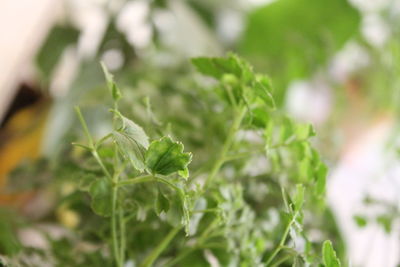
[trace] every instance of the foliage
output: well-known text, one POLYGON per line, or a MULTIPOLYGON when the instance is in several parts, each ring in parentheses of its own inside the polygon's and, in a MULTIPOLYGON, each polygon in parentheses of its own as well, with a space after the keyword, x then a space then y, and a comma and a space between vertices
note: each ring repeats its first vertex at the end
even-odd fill
MULTIPOLYGON (((120 110, 124 96, 111 75, 103 65, 108 87, 114 103, 110 111, 113 129, 102 137, 94 139, 80 109, 75 108, 87 142, 74 144, 83 151, 76 157, 78 175, 75 179, 67 178, 91 198, 88 203, 84 198, 76 196, 62 203, 64 209, 74 210, 82 219, 81 242, 89 242, 97 246, 108 245, 101 253, 80 251, 81 257, 69 257, 58 253, 59 241, 53 243, 56 249, 53 255, 61 266, 68 260, 68 264, 91 266, 97 262, 107 262, 111 265, 122 266, 129 260, 140 266, 205 266, 216 260, 222 266, 275 266, 292 264, 296 266, 311 265, 340 266, 330 242, 320 243, 330 235, 310 240, 308 233, 317 226, 312 219, 323 213, 326 168, 308 140, 316 134, 311 124, 298 124, 275 107, 272 87, 269 77, 253 72, 251 65, 233 53, 221 58, 195 58, 191 61, 199 72, 215 79, 212 90, 205 89, 201 79, 197 89, 206 93, 204 99, 199 99, 205 106, 215 103, 224 107, 213 114, 224 132, 217 136, 202 134, 203 143, 211 142, 214 148, 207 154, 208 159, 197 162, 196 153, 187 153, 183 144, 174 140, 173 136, 155 134, 149 137, 147 133, 165 133, 165 123, 151 123, 149 127, 144 127, 124 116, 120 110), (210 103, 208 94, 218 96, 210 103), (88 206, 98 215, 88 214, 88 206), (253 138, 246 138, 244 134, 252 134, 253 138), (100 221, 96 216, 104 217, 100 221)), ((215 131, 209 117, 192 114, 192 120, 201 120, 208 133, 215 131)), ((63 240, 65 254, 75 242, 63 240)))

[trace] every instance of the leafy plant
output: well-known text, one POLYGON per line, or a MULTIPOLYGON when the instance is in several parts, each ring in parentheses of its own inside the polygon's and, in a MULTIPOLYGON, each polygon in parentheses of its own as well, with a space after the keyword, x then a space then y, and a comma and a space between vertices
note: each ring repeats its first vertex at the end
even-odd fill
MULTIPOLYGON (((96 163, 86 158, 91 167, 80 182, 91 197, 91 207, 95 213, 109 219, 109 228, 102 237, 108 244, 116 266, 123 266, 128 258, 140 266, 188 266, 204 266, 216 260, 223 266, 251 266, 306 265, 322 263, 326 266, 338 266, 338 261, 330 243, 324 243, 322 258, 318 251, 319 240, 309 240, 306 232, 315 226, 306 211, 322 212, 327 168, 309 142, 315 131, 311 125, 297 123, 275 108, 272 85, 269 77, 255 73, 247 62, 232 53, 223 58, 193 58, 192 63, 199 72, 216 80, 212 90, 219 96, 218 104, 223 109, 214 116, 226 116, 223 137, 216 150, 202 166, 195 163, 196 168, 191 167, 192 154, 185 151, 183 144, 166 135, 150 139, 141 126, 124 116, 118 109, 122 94, 108 70, 103 66, 108 86, 115 104, 111 110, 113 130, 98 140, 93 139, 80 108, 75 108, 87 140, 86 144, 74 144, 89 152, 96 163), (252 134, 253 138, 246 138, 245 134, 252 134)), ((202 136, 206 140, 212 141, 213 136, 202 136)), ((163 127, 154 123, 152 127, 163 127)), ((196 163, 196 153, 192 160, 196 163)))

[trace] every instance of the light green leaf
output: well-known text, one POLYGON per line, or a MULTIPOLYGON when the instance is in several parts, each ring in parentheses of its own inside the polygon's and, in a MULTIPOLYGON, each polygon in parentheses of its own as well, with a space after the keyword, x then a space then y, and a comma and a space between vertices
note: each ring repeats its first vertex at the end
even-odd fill
POLYGON ((297 184, 296 187, 296 192, 294 198, 294 203, 296 212, 297 211, 301 210, 302 207, 304 202, 304 195, 305 189, 303 185, 301 184, 297 184))
POLYGON ((362 228, 366 226, 367 224, 367 220, 364 216, 360 215, 354 215, 353 218, 356 223, 358 226, 358 227, 362 228))
POLYGON ((179 142, 173 142, 170 137, 164 137, 160 139, 155 141, 150 144, 149 148, 145 156, 145 162, 147 167, 151 173, 155 174, 168 175, 177 172, 181 171, 181 175, 187 176, 187 167, 190 162, 192 157, 191 153, 183 153, 184 148, 183 144, 179 142))
POLYGON ((189 170, 190 169, 186 168, 183 170, 178 171, 178 174, 182 177, 186 179, 189 178, 189 170))
POLYGON ((325 64, 333 53, 342 48, 346 41, 358 33, 361 17, 358 11, 346 0, 279 0, 254 9, 248 14, 243 36, 236 49, 257 68, 266 71, 273 77, 278 89, 274 95, 277 101, 281 101, 288 84, 295 79, 308 77, 321 66, 325 64))
POLYGON ((221 79, 225 74, 231 74, 244 81, 245 82, 251 81, 254 77, 252 70, 252 68, 248 63, 232 53, 228 53, 227 57, 213 57, 215 58, 202 57, 192 58, 192 63, 201 74, 208 76, 213 77, 217 79, 221 79))
POLYGON ((266 81, 257 81, 254 86, 254 92, 256 96, 262 99, 265 103, 265 104, 271 108, 275 108, 275 103, 273 98, 268 88, 268 86, 266 83, 266 81))
POLYGON ((299 140, 303 140, 307 139, 316 135, 315 129, 314 128, 312 124, 297 124, 295 128, 296 139, 299 140))
POLYGON ((328 170, 327 166, 323 163, 321 162, 316 173, 316 180, 317 178, 316 185, 316 194, 322 196, 325 192, 326 182, 326 178, 328 170))
POLYGON ((112 95, 114 101, 118 101, 122 96, 122 95, 119 88, 118 87, 115 82, 113 76, 108 70, 104 62, 101 62, 101 66, 104 73, 106 79, 107 85, 112 95))
POLYGON ((111 215, 112 209, 112 204, 111 197, 112 199, 111 186, 112 188, 111 182, 107 179, 102 178, 104 179, 99 179, 92 183, 89 190, 89 194, 90 194, 92 198, 91 205, 92 208, 96 214, 107 217, 111 215))
POLYGON ((149 145, 148 137, 144 131, 140 126, 136 124, 132 121, 123 116, 119 113, 117 113, 121 120, 122 126, 113 133, 114 139, 120 150, 125 157, 128 158, 134 168, 142 172, 145 168, 145 164, 144 162, 145 156, 145 152, 149 145))
POLYGON ((333 248, 332 245, 331 241, 327 240, 323 243, 322 253, 323 255, 323 262, 325 266, 326 267, 340 267, 341 265, 340 261, 339 260, 336 255, 336 253, 333 248))

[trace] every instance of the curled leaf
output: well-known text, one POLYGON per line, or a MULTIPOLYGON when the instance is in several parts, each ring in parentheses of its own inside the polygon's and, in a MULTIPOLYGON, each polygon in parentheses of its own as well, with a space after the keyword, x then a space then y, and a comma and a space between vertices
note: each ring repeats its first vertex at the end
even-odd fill
POLYGON ((142 172, 145 168, 144 159, 145 161, 145 152, 149 145, 148 137, 142 128, 138 125, 132 121, 123 116, 119 113, 116 114, 121 118, 122 126, 118 130, 114 131, 113 136, 115 141, 123 155, 128 158, 134 168, 142 172))
POLYGON ((119 89, 114 81, 113 75, 109 72, 104 62, 101 62, 101 66, 103 70, 106 79, 107 85, 107 86, 111 92, 111 94, 113 98, 114 101, 118 101, 122 96, 120 89, 119 89))

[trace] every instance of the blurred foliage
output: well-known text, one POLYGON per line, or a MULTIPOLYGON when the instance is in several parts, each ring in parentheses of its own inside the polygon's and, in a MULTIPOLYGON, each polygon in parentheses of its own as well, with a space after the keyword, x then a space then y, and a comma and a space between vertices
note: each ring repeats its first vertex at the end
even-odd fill
MULTIPOLYGON (((21 247, 7 220, 0 225, 0 246, 5 260, 27 266, 26 260, 34 257, 57 266, 121 266, 125 259, 139 266, 206 266, 217 260, 221 266, 335 266, 348 266, 345 243, 324 198, 327 172, 326 160, 310 142, 316 133, 313 125, 290 118, 284 109, 286 90, 293 81, 311 79, 321 71, 325 76, 334 55, 350 40, 359 42, 371 59, 371 64, 347 78, 363 80, 362 95, 378 109, 390 105, 395 109, 398 69, 398 42, 395 35, 383 50, 387 52, 382 58, 382 50, 367 44, 360 35, 361 14, 345 0, 281 0, 252 8, 235 1, 157 1, 150 2, 145 21, 152 29, 152 38, 145 48, 135 45, 118 25, 118 13, 103 7, 108 15, 108 24, 93 57, 76 57, 77 68, 66 95, 55 99, 50 115, 44 146, 44 159, 34 163, 26 163, 13 173, 12 191, 31 189, 56 192, 50 197, 51 206, 39 212, 37 217, 23 219, 27 226, 49 221, 61 226, 66 233, 62 238, 45 234, 49 248, 44 250, 25 247, 15 256, 21 247), (243 31, 230 43, 220 33, 220 15, 224 12, 237 14, 244 22, 243 31), (115 78, 107 71, 105 83, 99 62, 110 51, 118 52, 123 61, 113 70, 115 78), (174 38, 180 39, 177 45, 168 41, 169 33, 157 21, 159 14, 175 19, 174 38), (81 106, 90 135, 83 137, 72 109, 77 105, 81 106), (244 58, 231 54, 223 58, 217 55, 232 49, 244 58), (89 142, 73 148, 69 143, 87 138, 89 142), (25 183, 34 173, 36 182, 25 183), (192 59, 192 68, 188 55, 205 56, 192 59), (246 59, 255 66, 255 72, 246 59), (195 74, 194 69, 206 77, 195 74)), ((49 85, 67 47, 77 48, 77 42, 82 33, 74 27, 56 25, 38 54, 36 62, 42 84, 49 85)), ((333 87, 335 101, 340 104, 348 83, 327 82, 333 87)), ((375 220, 389 231, 396 216, 388 216, 390 212, 376 216, 375 220)), ((348 112, 346 108, 336 109, 329 123, 338 123, 336 115, 348 112)), ((370 222, 361 214, 353 218, 362 227, 370 222)), ((328 126, 328 138, 333 139, 328 126)))
POLYGON ((345 0, 329 0, 325 1, 313 0, 301 0, 297 1, 287 0, 280 0, 256 9, 248 15, 246 27, 238 51, 249 59, 257 68, 267 72, 274 78, 275 85, 278 89, 277 96, 279 102, 283 101, 286 88, 292 80, 308 78, 319 69, 324 67, 332 55, 341 48, 350 38, 354 37, 359 30, 361 15, 345 0))

